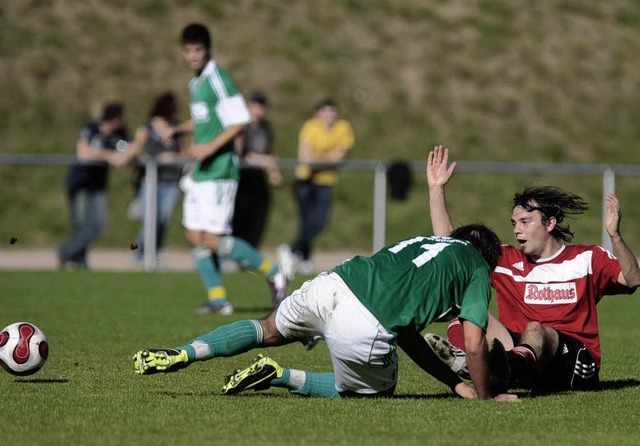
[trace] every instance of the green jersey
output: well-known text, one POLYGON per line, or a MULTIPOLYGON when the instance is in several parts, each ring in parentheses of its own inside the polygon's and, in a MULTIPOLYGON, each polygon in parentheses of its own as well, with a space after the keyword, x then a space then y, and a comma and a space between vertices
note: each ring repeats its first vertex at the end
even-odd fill
MULTIPOLYGON (((251 120, 248 109, 243 97, 235 83, 226 71, 219 67, 215 61, 211 60, 199 76, 192 78, 189 85, 191 96, 190 112, 194 128, 193 137, 195 143, 205 143, 213 140, 229 126, 248 124, 251 120)), ((239 167, 234 151, 233 141, 231 140, 214 154, 197 163, 193 175, 194 181, 203 181, 221 179, 239 179, 239 167)))
POLYGON ((396 334, 405 329, 421 331, 432 322, 458 316, 486 330, 488 320, 488 307, 491 296, 488 265, 479 253, 469 242, 446 237, 433 236, 408 239, 383 249, 370 257, 356 256, 332 270, 338 274, 361 302, 387 330, 396 334))

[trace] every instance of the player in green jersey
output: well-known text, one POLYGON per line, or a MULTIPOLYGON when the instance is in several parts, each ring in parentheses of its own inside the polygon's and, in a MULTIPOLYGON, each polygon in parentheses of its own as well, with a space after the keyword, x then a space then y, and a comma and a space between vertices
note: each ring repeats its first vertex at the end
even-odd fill
POLYGON ((293 263, 291 258, 280 259, 280 265, 274 265, 245 241, 232 235, 232 220, 239 175, 239 165, 234 149, 234 138, 240 134, 251 120, 245 100, 231 77, 211 56, 211 39, 207 28, 200 24, 190 24, 182 30, 183 55, 194 75, 189 84, 191 120, 176 127, 177 132, 193 132, 194 145, 186 152, 197 160, 194 171, 188 179, 181 182, 184 191, 183 218, 186 239, 192 247, 192 253, 207 293, 208 300, 198 308, 200 313, 219 312, 226 315, 234 313, 223 284, 217 262, 218 257, 235 261, 245 268, 263 275, 271 288, 274 307, 287 295, 287 281, 293 278, 293 263))
MULTIPOLYGON (((387 247, 369 257, 357 256, 328 272, 322 273, 305 283, 262 320, 243 320, 220 327, 175 349, 150 349, 139 351, 134 357, 134 370, 140 374, 174 371, 196 361, 239 354, 258 347, 281 346, 298 340, 310 349, 321 339, 326 341, 333 363, 333 373, 313 373, 283 368, 270 358, 260 356, 252 366, 231 376, 222 393, 233 394, 246 389, 262 390, 274 386, 286 387, 296 394, 327 397, 354 396, 390 396, 395 390, 398 366, 397 345, 422 369, 450 387, 455 394, 467 398, 490 399, 488 355, 485 338, 490 297, 489 270, 494 267, 500 254, 500 241, 494 233, 481 224, 458 227, 449 237, 415 237, 387 247), (463 320, 468 366, 474 387, 465 383, 441 361, 429 347, 419 332, 432 322, 449 320, 454 317, 463 320)), ((495 396, 499 400, 516 401, 518 396, 503 394, 495 396)))

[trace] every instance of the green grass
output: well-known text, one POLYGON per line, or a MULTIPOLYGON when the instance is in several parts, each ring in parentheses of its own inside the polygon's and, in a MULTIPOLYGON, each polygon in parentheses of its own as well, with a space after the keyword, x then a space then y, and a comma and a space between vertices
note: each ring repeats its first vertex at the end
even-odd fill
MULTIPOLYGON (((0 373, 2 424, 0 444, 15 445, 219 444, 224 445, 264 444, 307 445, 542 444, 635 444, 640 421, 637 411, 640 394, 637 317, 640 307, 638 298, 608 298, 599 305, 604 355, 602 375, 604 390, 594 393, 571 393, 524 399, 521 404, 467 401, 452 397, 447 389, 421 371, 402 353, 397 397, 387 400, 345 400, 331 401, 298 398, 281 389, 224 397, 218 394, 226 373, 248 364, 258 351, 197 364, 173 374, 144 376, 134 375, 130 356, 143 347, 174 346, 227 322, 243 318, 258 318, 267 312, 270 299, 262 278, 245 274, 228 274, 227 283, 238 312, 231 317, 197 315, 193 312, 203 295, 196 273, 112 273, 0 272, 1 326, 23 319, 36 323, 48 336, 51 356, 43 369, 34 375, 22 378, 0 373)), ((266 351, 287 366, 321 372, 332 368, 323 343, 309 353, 297 344, 266 351)), ((434 325, 429 330, 442 333, 445 325, 434 325)))

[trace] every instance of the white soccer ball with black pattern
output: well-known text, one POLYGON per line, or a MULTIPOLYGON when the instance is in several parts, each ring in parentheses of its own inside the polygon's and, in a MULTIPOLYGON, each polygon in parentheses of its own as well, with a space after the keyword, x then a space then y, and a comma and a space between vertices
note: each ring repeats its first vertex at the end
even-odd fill
POLYGON ((0 365, 7 371, 12 374, 21 376, 30 375, 41 369, 45 363, 48 357, 49 349, 47 339, 45 335, 38 327, 31 323, 27 322, 16 322, 6 327, 0 331, 0 365))

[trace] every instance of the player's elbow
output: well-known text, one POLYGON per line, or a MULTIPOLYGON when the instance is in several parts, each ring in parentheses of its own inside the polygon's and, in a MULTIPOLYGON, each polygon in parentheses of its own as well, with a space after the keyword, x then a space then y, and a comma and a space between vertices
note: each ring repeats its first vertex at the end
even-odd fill
POLYGON ((471 346, 465 344, 465 349, 466 347, 465 353, 468 359, 469 358, 481 358, 484 354, 485 353, 484 346, 479 345, 475 345, 471 346))
POLYGON ((635 291, 639 286, 640 288, 640 272, 639 270, 636 274, 632 274, 628 281, 628 286, 634 290, 635 291))
POLYGON ((483 355, 486 349, 486 338, 484 329, 483 329, 469 321, 465 320, 463 322, 464 337, 465 351, 468 356, 479 356, 483 355))
POLYGON ((624 285, 633 290, 633 293, 640 285, 640 269, 638 272, 634 272, 625 274, 621 272, 618 278, 618 282, 623 285, 624 285))
POLYGON ((630 294, 631 294, 635 293, 638 288, 639 286, 640 288, 640 283, 637 283, 637 282, 631 285, 628 285, 628 286, 631 290, 630 294))
POLYGON ((465 352, 468 357, 481 358, 485 353, 486 346, 484 339, 472 340, 465 339, 465 352))

